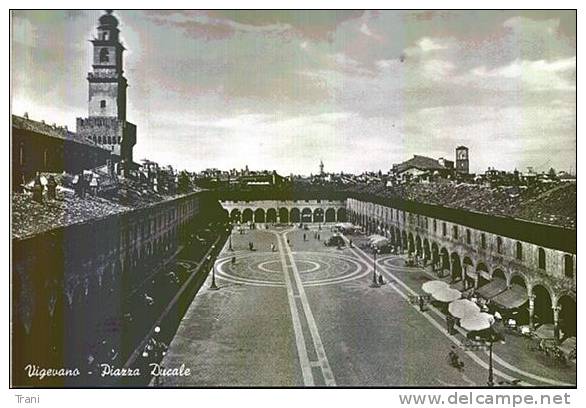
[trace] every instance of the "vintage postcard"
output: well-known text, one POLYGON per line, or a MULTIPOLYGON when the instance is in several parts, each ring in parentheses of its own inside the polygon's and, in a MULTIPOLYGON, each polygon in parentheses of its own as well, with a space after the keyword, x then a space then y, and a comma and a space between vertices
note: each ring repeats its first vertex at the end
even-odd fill
MULTIPOLYGON (((577 388, 577 294, 576 10, 10 10, 11 355, 10 384, 12 388, 135 387, 264 387, 577 388)), ((545 406, 552 401, 527 394, 545 406)))

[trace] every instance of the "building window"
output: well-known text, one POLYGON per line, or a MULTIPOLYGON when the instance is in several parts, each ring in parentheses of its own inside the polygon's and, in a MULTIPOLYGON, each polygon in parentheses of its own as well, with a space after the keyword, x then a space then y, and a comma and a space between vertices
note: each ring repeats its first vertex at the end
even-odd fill
POLYGON ((539 248, 538 251, 538 265, 539 269, 546 270, 546 256, 545 251, 543 248, 539 248))
POLYGON ((453 226, 453 238, 457 240, 458 238, 458 228, 457 226, 453 226))
POLYGON ((404 211, 403 211, 402 215, 403 221, 403 223, 405 223, 406 217, 406 215, 404 211))
POLYGON ((435 234, 437 230, 437 222, 434 218, 433 223, 433 230, 435 234))
POLYGON ((516 245, 516 259, 519 260, 523 260, 523 248, 521 242, 517 242, 516 245))
POLYGON ((446 236, 447 234, 447 227, 445 222, 443 222, 442 225, 442 236, 446 236))
POLYGON ((484 233, 482 233, 481 236, 481 247, 482 249, 486 249, 486 237, 484 233))
POLYGON ((102 137, 100 136, 98 136, 98 143, 101 144, 102 142, 102 137))
POLYGON ((466 240, 467 244, 471 244, 471 232, 468 228, 466 231, 466 240))
POLYGON ((574 276, 573 264, 573 260, 571 255, 566 254, 565 256, 564 254, 564 276, 568 278, 573 278, 574 276))
POLYGON ((105 63, 109 62, 109 51, 107 48, 103 48, 100 50, 99 59, 100 63, 105 63))
POLYGON ((497 237, 497 252, 500 254, 502 254, 503 250, 503 242, 501 237, 497 237))
POLYGON ((105 100, 101 100, 100 103, 100 108, 105 108, 106 106, 106 102, 105 100))

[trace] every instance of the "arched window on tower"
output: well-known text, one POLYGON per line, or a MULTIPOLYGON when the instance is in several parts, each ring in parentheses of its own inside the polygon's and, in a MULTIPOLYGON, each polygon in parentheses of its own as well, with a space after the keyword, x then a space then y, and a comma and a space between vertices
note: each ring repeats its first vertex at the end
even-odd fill
POLYGON ((100 50, 100 54, 99 57, 100 63, 105 63, 109 62, 109 51, 107 48, 103 48, 100 50))

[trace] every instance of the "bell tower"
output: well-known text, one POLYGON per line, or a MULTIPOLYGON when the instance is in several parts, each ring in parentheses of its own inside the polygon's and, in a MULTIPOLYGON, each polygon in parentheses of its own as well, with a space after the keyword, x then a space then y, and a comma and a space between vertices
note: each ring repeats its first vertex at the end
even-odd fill
POLYGON ((123 74, 123 53, 125 49, 119 40, 118 20, 112 14, 112 10, 107 10, 107 14, 100 17, 97 29, 97 37, 91 40, 93 47, 93 55, 92 72, 88 73, 89 91, 89 117, 115 117, 121 120, 126 120, 126 94, 127 82, 123 74))
POLYGON ((456 149, 456 172, 463 174, 469 174, 469 149, 464 146, 458 146, 456 149))
POLYGON ((102 15, 99 19, 95 37, 91 40, 92 46, 92 69, 88 74, 88 118, 77 118, 77 130, 78 136, 90 140, 99 146, 110 151, 122 161, 131 166, 132 161, 132 151, 136 141, 136 126, 126 121, 127 81, 123 74, 123 53, 125 49, 120 40, 118 27, 119 23, 112 10, 106 10, 106 14, 102 15))

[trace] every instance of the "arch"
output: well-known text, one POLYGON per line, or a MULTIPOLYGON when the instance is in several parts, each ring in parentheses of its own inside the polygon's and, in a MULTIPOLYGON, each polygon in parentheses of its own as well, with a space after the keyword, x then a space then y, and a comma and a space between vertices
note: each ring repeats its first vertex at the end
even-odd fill
POLYGON ((462 268, 460 259, 459 255, 455 252, 453 253, 452 253, 450 257, 451 261, 451 272, 452 280, 454 281, 463 279, 462 278, 462 268))
POLYGON ((237 209, 233 209, 230 213, 230 218, 232 222, 240 222, 241 218, 241 214, 242 215, 240 210, 236 208, 237 209))
POLYGON ((252 222, 253 218, 253 213, 252 209, 248 208, 247 208, 242 211, 242 221, 243 223, 252 222))
POLYGON ((451 268, 449 256, 448 252, 446 248, 442 248, 440 251, 441 266, 442 270, 446 270, 451 271, 451 268))
POLYGON ((492 274, 492 279, 499 278, 504 279, 502 280, 506 281, 506 275, 504 271, 500 268, 494 268, 492 274))
POLYGON ((532 287, 532 294, 535 296, 534 301, 534 322, 541 324, 552 323, 553 321, 552 297, 548 289, 544 285, 538 284, 532 287))
POLYGON ((419 235, 417 235, 416 238, 415 243, 416 241, 415 249, 416 247, 416 253, 420 258, 423 254, 422 243, 421 239, 419 235))
POLYGON ((425 238, 423 242, 424 258, 426 260, 430 259, 431 257, 431 251, 429 242, 427 238, 425 238))
POLYGON ((546 257, 545 250, 542 248, 538 248, 538 265, 539 269, 546 270, 546 257))
POLYGON ((576 300, 571 297, 567 295, 562 295, 558 300, 558 305, 561 309, 559 315, 559 327, 563 334, 563 338, 571 337, 575 337, 577 334, 577 309, 576 300))
POLYGON ((254 212, 254 222, 257 223, 264 223, 265 221, 265 213, 264 209, 260 208, 257 208, 254 212))
POLYGON ((335 222, 336 220, 336 212, 334 208, 328 208, 325 213, 325 222, 335 222))
POLYGON ((481 286, 487 283, 490 279, 490 273, 488 268, 486 264, 482 262, 478 262, 476 266, 476 270, 478 277, 478 286, 481 286))
POLYGON ((312 214, 313 214, 310 208, 304 208, 301 213, 301 221, 303 222, 307 222, 311 223, 312 221, 312 214))
POLYGON ((564 276, 567 278, 573 279, 574 278, 574 274, 573 259, 572 255, 566 254, 563 257, 564 276))
POLYGON ((107 48, 103 48, 100 50, 99 57, 99 62, 102 63, 108 63, 109 61, 109 49, 107 48))
POLYGON ((439 261, 439 251, 438 246, 434 241, 431 246, 432 252, 432 264, 436 266, 439 261))
POLYGON ((279 222, 284 223, 289 223, 289 211, 287 208, 283 207, 282 206, 279 210, 278 215, 279 213, 279 222))
POLYGON ((296 223, 294 222, 300 222, 301 220, 300 210, 297 208, 292 208, 290 211, 290 222, 296 223))
POLYGON ((313 213, 313 222, 323 223, 324 221, 324 210, 321 208, 316 208, 313 213))
POLYGON ((502 237, 498 236, 497 237, 497 253, 502 254, 503 252, 503 241, 502 237))
POLYGON ((516 259, 519 260, 523 260, 523 246, 521 242, 517 241, 516 244, 516 259))
POLYGON ((266 222, 269 223, 276 223, 277 221, 277 212, 275 208, 269 208, 266 212, 266 222))
POLYGON ((337 221, 340 222, 346 222, 347 220, 347 218, 346 209, 342 207, 338 209, 337 214, 337 221))
POLYGON ((521 286, 525 288, 527 288, 526 280, 524 276, 525 275, 523 275, 519 273, 513 273, 510 278, 510 283, 511 285, 515 284, 521 286))
POLYGON ((413 252, 414 252, 415 248, 414 239, 412 233, 409 233, 408 236, 408 252, 409 254, 413 252))

